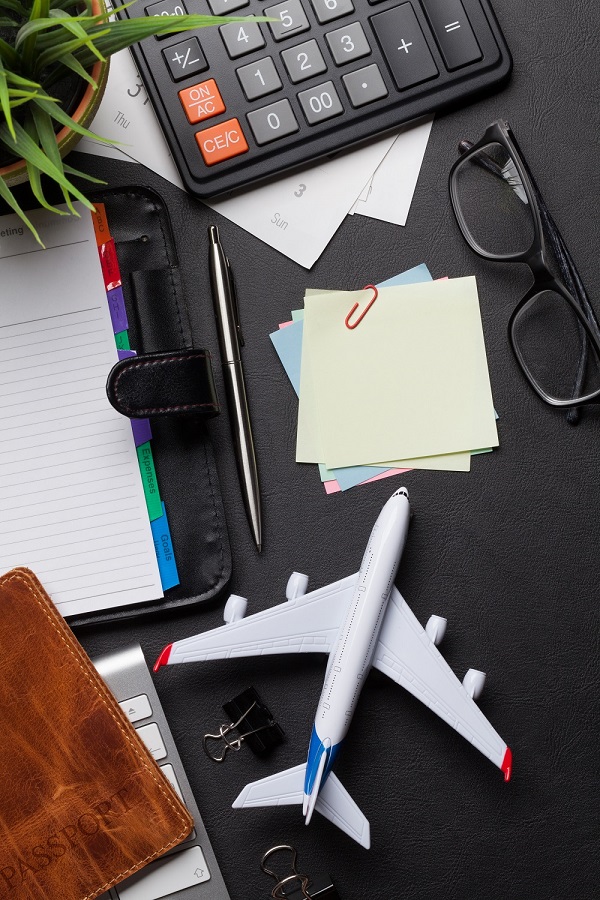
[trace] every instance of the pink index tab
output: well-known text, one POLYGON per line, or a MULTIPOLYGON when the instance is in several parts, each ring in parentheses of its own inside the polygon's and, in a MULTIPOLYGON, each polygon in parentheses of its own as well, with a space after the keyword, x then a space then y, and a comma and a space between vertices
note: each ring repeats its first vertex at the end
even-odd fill
POLYGON ((122 285, 118 260, 114 240, 111 239, 98 247, 105 286, 107 291, 111 291, 122 285))
POLYGON ((153 667, 153 671, 156 672, 164 665, 168 664, 169 659, 173 645, 174 644, 170 643, 162 650, 153 667))
POLYGON ((125 307, 125 303, 122 288, 119 286, 107 291, 107 298, 114 335, 127 331, 128 327, 128 321, 125 307))

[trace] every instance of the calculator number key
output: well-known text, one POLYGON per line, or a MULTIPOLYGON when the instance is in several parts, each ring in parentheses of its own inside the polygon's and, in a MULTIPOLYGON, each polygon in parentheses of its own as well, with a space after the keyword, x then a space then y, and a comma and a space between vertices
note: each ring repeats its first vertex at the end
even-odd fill
POLYGON ((275 40, 280 41, 290 36, 309 30, 310 25, 303 8, 299 0, 289 0, 289 2, 284 2, 277 5, 264 9, 264 15, 279 20, 269 23, 269 27, 275 40))
POLYGON ((333 82, 329 81, 299 93, 298 98, 309 125, 314 125, 325 120, 332 118, 343 113, 343 108, 333 82))
POLYGON ((299 130, 299 126, 288 99, 285 99, 247 114, 247 117, 257 144, 263 145, 284 137, 299 130))
POLYGON ((333 57, 338 66, 370 54, 371 49, 360 23, 354 22, 343 28, 330 32, 325 35, 328 44, 333 57))
MULTIPOLYGON (((154 17, 161 16, 183 16, 189 14, 182 0, 160 0, 160 2, 155 3, 145 8, 145 15, 154 17)), ((172 38, 174 34, 155 35, 157 40, 162 40, 166 38, 172 38)))
POLYGON ((342 80, 353 107, 357 108, 365 105, 387 96, 388 92, 378 67, 374 64, 343 76, 342 80))
POLYGON ((205 163, 209 166, 217 164, 231 158, 242 154, 248 151, 248 146, 239 122, 235 117, 219 124, 196 133, 196 140, 205 163))
POLYGON ((242 21, 229 23, 220 27, 219 30, 229 56, 234 59, 252 52, 265 46, 265 39, 257 23, 253 21, 252 17, 249 17, 242 21))
POLYGON ((206 119, 213 117, 225 111, 225 105, 213 78, 178 92, 179 97, 188 120, 191 124, 195 124, 206 119))
POLYGON ((354 12, 354 6, 352 0, 310 0, 312 6, 318 19, 319 23, 324 24, 354 12))
POLYGON ((182 79, 206 70, 208 66, 205 56, 196 37, 191 37, 184 41, 178 43, 162 51, 163 57, 174 81, 178 81, 182 79))
POLYGON ((292 83, 297 83, 327 71, 327 66, 316 41, 311 40, 304 43, 297 45, 292 48, 282 51, 281 55, 288 74, 292 83))
POLYGON ((248 65, 237 69, 236 73, 246 97, 250 101, 259 98, 282 88, 282 83, 271 57, 266 57, 248 65))

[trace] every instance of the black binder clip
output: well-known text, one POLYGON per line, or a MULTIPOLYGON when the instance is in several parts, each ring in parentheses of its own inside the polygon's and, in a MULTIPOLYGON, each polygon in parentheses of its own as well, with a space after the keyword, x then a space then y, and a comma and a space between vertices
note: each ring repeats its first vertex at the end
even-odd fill
POLYGON ((254 753, 260 756, 264 756, 284 740, 284 733, 281 727, 275 722, 271 713, 254 688, 250 687, 223 705, 223 709, 230 719, 230 724, 221 726, 217 734, 205 734, 202 746, 208 757, 217 762, 223 762, 229 750, 239 752, 243 743, 247 743, 254 753), (216 742, 222 746, 220 752, 212 752, 209 746, 216 742), (234 731, 238 731, 238 737, 233 738, 228 736, 234 731))
POLYGON ((297 850, 290 845, 277 845, 265 853, 261 861, 261 869, 277 882, 271 893, 271 897, 275 900, 340 900, 337 890, 328 876, 310 877, 297 871, 297 850), (266 866, 267 860, 273 855, 282 851, 291 853, 292 858, 290 874, 282 878, 272 870, 266 866))

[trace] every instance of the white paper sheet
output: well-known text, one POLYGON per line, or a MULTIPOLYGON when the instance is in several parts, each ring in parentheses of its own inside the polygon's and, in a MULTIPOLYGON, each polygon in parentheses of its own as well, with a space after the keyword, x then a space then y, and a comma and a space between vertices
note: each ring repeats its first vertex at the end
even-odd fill
POLYGON ((0 571, 26 565, 35 572, 64 616, 155 599, 163 595, 130 421, 115 411, 107 401, 105 385, 109 370, 118 358, 90 213, 80 206, 81 218, 61 217, 41 210, 30 215, 48 249, 42 250, 15 215, 0 218, 0 282, 3 288, 0 309, 0 416, 3 424, 0 445, 0 571))

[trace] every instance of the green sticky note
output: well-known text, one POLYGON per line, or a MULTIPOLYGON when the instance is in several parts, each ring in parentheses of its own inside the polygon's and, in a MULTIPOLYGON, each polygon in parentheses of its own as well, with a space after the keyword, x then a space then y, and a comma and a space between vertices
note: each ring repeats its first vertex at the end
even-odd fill
POLYGON ((157 479, 150 442, 147 442, 137 447, 137 452, 140 469, 146 502, 148 510, 150 521, 160 518, 163 514, 157 479))
POLYGON ((118 349, 131 349, 127 330, 125 330, 115 334, 115 339, 116 345, 118 349))

